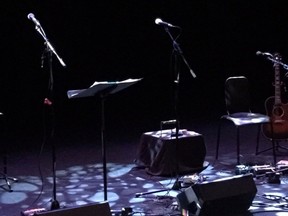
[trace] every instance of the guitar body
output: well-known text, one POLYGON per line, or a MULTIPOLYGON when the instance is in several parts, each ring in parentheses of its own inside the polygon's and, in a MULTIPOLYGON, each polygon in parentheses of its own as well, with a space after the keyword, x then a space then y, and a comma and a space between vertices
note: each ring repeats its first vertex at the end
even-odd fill
POLYGON ((275 97, 273 96, 268 98, 267 98, 265 102, 265 107, 267 115, 269 116, 272 123, 263 125, 262 127, 263 133, 267 138, 282 139, 287 139, 288 137, 288 104, 284 104, 280 103, 281 104, 275 104, 275 97), (272 128, 271 129, 271 124, 272 124, 272 128))

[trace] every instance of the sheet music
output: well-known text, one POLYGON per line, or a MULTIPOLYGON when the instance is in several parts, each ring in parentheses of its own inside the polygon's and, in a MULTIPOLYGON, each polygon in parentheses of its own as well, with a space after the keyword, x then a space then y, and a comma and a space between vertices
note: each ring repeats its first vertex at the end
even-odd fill
POLYGON ((67 91, 67 95, 69 99, 71 98, 75 98, 88 97, 95 96, 96 94, 109 88, 111 88, 110 94, 113 94, 126 88, 132 85, 141 80, 142 80, 142 78, 136 79, 130 79, 132 78, 120 81, 111 81, 113 82, 107 81, 95 81, 89 88, 85 89, 71 90, 67 91))
POLYGON ((69 90, 67 93, 68 98, 71 98, 77 95, 86 90, 87 89, 82 89, 78 90, 69 90))
POLYGON ((121 81, 102 81, 98 82, 100 81, 96 81, 89 87, 92 87, 96 85, 105 84, 117 84, 128 83, 132 83, 140 81, 142 78, 138 79, 132 79, 131 78, 121 81))

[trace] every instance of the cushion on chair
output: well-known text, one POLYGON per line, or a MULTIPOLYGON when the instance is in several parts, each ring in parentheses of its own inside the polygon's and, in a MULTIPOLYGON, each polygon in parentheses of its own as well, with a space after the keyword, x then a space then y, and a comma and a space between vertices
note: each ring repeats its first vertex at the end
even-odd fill
POLYGON ((268 123, 269 121, 269 117, 266 115, 261 114, 259 113, 241 112, 239 113, 235 113, 228 115, 223 116, 222 118, 225 118, 231 121, 236 125, 238 126, 251 124, 264 123, 268 123))

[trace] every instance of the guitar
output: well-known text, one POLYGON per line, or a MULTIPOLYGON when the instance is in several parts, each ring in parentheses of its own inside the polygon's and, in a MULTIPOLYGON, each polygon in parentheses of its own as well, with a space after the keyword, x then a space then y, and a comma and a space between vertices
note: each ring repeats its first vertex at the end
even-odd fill
POLYGON ((275 75, 275 96, 272 96, 266 99, 265 103, 265 107, 267 115, 270 117, 271 123, 263 125, 262 128, 264 134, 267 138, 282 139, 287 139, 288 137, 288 104, 283 104, 281 100, 281 89, 280 68, 280 64, 277 62, 281 60, 281 55, 277 53, 273 55, 276 61, 277 60, 278 61, 274 63, 275 75), (272 127, 271 129, 271 125, 272 124, 272 127))

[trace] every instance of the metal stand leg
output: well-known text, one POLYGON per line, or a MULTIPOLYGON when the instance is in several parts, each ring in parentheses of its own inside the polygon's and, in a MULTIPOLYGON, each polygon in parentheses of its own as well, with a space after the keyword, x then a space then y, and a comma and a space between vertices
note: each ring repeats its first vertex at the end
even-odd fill
POLYGON ((103 94, 101 97, 101 135, 102 153, 103 171, 103 176, 104 194, 104 201, 107 201, 108 199, 108 197, 107 192, 108 194, 107 187, 107 168, 106 155, 106 151, 105 134, 105 110, 104 105, 105 101, 105 97, 103 94))
POLYGON ((17 182, 18 180, 17 178, 11 177, 7 175, 7 156, 6 151, 5 151, 3 159, 3 172, 0 172, 1 177, 0 178, 1 179, 3 179, 5 183, 0 186, 0 187, 9 192, 12 192, 13 191, 11 186, 11 182, 9 181, 17 182))

